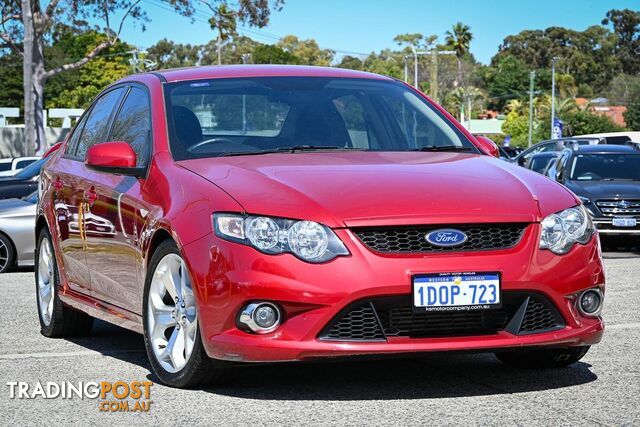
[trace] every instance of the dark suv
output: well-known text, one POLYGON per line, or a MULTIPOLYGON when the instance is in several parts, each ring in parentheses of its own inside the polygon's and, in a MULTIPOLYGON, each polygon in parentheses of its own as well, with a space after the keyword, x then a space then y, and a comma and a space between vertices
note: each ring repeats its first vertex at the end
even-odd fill
POLYGON ((565 185, 579 197, 592 216, 594 223, 601 234, 640 234, 640 144, 629 143, 625 145, 601 145, 575 146, 563 150, 559 158, 547 171, 547 176, 565 185))

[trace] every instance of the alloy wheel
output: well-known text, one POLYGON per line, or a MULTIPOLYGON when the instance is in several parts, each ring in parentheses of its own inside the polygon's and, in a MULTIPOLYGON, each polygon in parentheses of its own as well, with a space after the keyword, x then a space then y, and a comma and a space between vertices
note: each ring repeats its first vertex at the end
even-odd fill
POLYGON ((0 240, 0 271, 4 271, 9 261, 9 250, 10 250, 3 240, 1 238, 0 240))
POLYGON ((48 326, 51 322, 54 304, 54 261, 50 241, 46 238, 42 238, 38 254, 38 271, 37 275, 38 283, 38 304, 41 317, 44 324, 48 326))
POLYGON ((192 285, 184 262, 178 254, 169 254, 161 259, 153 273, 148 296, 147 319, 150 342, 156 359, 165 370, 172 373, 176 373, 185 367, 193 351, 197 335, 197 315, 192 285))

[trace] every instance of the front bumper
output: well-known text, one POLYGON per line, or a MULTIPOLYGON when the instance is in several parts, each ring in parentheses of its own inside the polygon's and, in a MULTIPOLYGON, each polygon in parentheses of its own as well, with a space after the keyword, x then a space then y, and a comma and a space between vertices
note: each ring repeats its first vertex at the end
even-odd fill
POLYGON ((348 230, 335 230, 352 255, 338 258, 325 264, 307 264, 288 254, 273 256, 262 254, 249 247, 221 240, 211 234, 181 248, 191 273, 197 300, 201 334, 206 352, 211 358, 248 362, 287 361, 340 356, 469 350, 486 350, 535 346, 575 346, 595 344, 600 341, 605 326, 601 318, 584 318, 577 313, 573 299, 577 292, 596 286, 604 290, 604 274, 597 234, 585 245, 577 245, 567 254, 560 256, 538 249, 539 224, 531 224, 526 229, 519 244, 510 249, 475 252, 400 255, 383 255, 371 252, 348 230), (563 327, 545 332, 520 335, 502 330, 490 334, 418 338, 403 336, 389 336, 378 342, 344 342, 321 339, 322 330, 346 307, 357 301, 372 298, 411 295, 411 279, 414 274, 462 271, 500 271, 503 292, 532 292, 545 296, 563 318, 563 327), (249 301, 267 300, 278 303, 285 311, 285 321, 276 331, 262 336, 248 333, 236 328, 236 318, 242 307, 249 301))
POLYGON ((605 235, 640 235, 640 219, 637 219, 637 225, 634 227, 618 227, 614 226, 612 218, 602 217, 600 218, 593 218, 593 222, 595 226, 598 230, 600 234, 605 235))

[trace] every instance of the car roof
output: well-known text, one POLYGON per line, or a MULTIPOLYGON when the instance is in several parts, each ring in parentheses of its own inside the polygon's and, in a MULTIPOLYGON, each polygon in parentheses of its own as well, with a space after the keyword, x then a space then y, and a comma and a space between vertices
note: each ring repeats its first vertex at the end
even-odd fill
POLYGON ((623 153, 640 154, 639 150, 630 145, 590 145, 588 146, 579 146, 574 148, 573 151, 579 153, 623 153))
POLYGON ((556 151, 547 151, 545 152, 540 152, 533 155, 532 158, 534 157, 538 158, 539 157, 558 157, 560 154, 560 152, 556 151))
POLYGON ((308 66, 278 65, 248 65, 203 66, 162 70, 152 72, 152 74, 158 75, 168 82, 175 82, 189 80, 224 78, 259 77, 274 77, 278 76, 289 77, 322 77, 345 78, 359 78, 381 80, 393 80, 392 78, 376 74, 360 71, 330 67, 308 66))

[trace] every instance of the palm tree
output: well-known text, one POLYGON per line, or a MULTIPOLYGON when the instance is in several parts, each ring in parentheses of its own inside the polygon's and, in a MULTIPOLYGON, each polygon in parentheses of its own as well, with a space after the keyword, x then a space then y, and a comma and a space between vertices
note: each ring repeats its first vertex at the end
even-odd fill
POLYGON ((458 22, 452 27, 452 31, 446 31, 445 42, 450 47, 456 52, 458 75, 457 76, 457 80, 454 84, 456 87, 462 84, 462 59, 469 51, 470 43, 473 38, 473 36, 468 25, 458 22))

